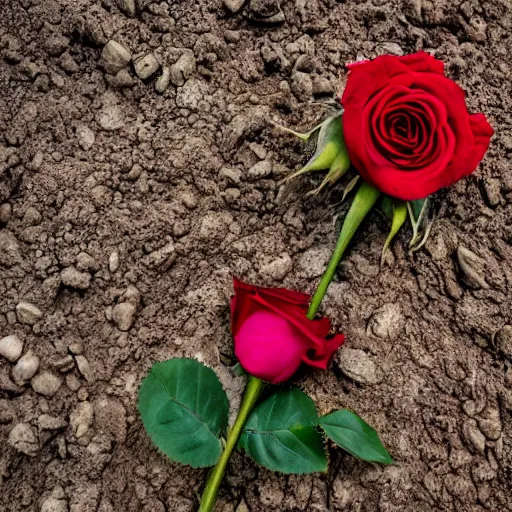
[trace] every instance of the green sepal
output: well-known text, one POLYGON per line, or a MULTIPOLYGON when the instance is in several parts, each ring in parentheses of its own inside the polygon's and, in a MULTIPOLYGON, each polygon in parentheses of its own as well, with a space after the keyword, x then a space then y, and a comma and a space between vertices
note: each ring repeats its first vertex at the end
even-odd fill
POLYGON ((388 236, 385 242, 382 250, 381 259, 381 264, 383 264, 386 251, 387 251, 393 239, 400 229, 404 223, 407 217, 407 207, 406 202, 398 199, 392 199, 392 219, 391 228, 388 236))
POLYGON ((317 414, 315 405, 311 398, 295 386, 287 389, 278 391, 257 406, 251 414, 244 428, 240 441, 240 445, 252 459, 264 467, 271 470, 289 474, 304 474, 327 471, 328 464, 324 446, 323 437, 316 427, 317 421, 317 414))
POLYGON ((348 409, 341 409, 333 412, 319 418, 318 423, 328 437, 339 446, 354 456, 365 461, 374 462, 385 464, 392 464, 393 460, 388 452, 380 440, 378 434, 373 428, 357 415, 348 409))
POLYGON ((172 460, 183 463, 195 468, 212 466, 219 460, 222 450, 221 435, 225 433, 228 422, 229 402, 218 378, 212 369, 193 359, 176 358, 163 362, 156 362, 139 387, 138 409, 145 429, 154 444, 172 460))
POLYGON ((433 223, 431 203, 430 198, 428 197, 424 199, 407 202, 407 207, 413 231, 413 235, 409 244, 410 251, 413 252, 422 247, 428 238, 433 223))

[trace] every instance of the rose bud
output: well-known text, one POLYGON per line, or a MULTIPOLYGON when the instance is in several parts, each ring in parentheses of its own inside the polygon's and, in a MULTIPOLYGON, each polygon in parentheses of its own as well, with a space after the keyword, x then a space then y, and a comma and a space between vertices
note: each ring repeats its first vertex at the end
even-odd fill
POLYGON ((331 322, 327 317, 311 320, 306 316, 310 295, 281 288, 266 288, 249 285, 234 278, 235 294, 231 302, 231 325, 235 348, 235 353, 243 368, 250 374, 260 379, 274 384, 286 381, 296 372, 302 363, 325 370, 332 356, 344 341, 344 335, 340 333, 330 336, 331 322))
POLYGON ((342 121, 346 147, 351 161, 364 180, 389 196, 408 201, 422 199, 442 188, 449 186, 475 170, 487 150, 493 130, 482 113, 469 114, 465 102, 465 94, 461 87, 445 76, 443 63, 423 51, 401 57, 384 55, 370 61, 357 62, 348 66, 350 70, 346 87, 341 100, 344 110, 342 121))

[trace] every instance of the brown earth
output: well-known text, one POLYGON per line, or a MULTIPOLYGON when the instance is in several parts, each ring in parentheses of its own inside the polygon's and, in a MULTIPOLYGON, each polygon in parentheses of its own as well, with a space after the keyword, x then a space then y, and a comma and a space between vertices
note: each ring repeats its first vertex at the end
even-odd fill
POLYGON ((437 220, 427 246, 411 256, 405 248, 410 232, 397 237, 387 266, 378 266, 387 226, 375 213, 355 242, 323 307, 346 332, 348 340, 333 364, 333 372, 312 374, 298 382, 318 403, 321 412, 348 405, 377 428, 398 464, 386 468, 365 464, 333 448, 330 475, 285 476, 262 470, 240 453, 233 458, 220 498, 218 511, 512 511, 512 318, 512 169, 511 0, 345 0, 248 1, 2 0, 0 15, 0 336, 17 335, 23 344, 25 378, 40 360, 36 378, 27 384, 13 363, 0 356, 0 510, 5 511, 81 512, 138 511, 193 512, 206 473, 169 463, 150 445, 136 412, 136 387, 153 361, 176 356, 199 357, 218 371, 235 408, 244 380, 229 373, 233 354, 228 325, 232 273, 254 283, 313 290, 336 239, 333 216, 344 212, 338 188, 311 199, 304 194, 320 182, 318 177, 303 178, 283 187, 278 182, 301 163, 300 144, 269 126, 269 119, 308 129, 326 113, 323 107, 309 104, 342 89, 346 60, 427 49, 446 62, 447 72, 466 89, 471 110, 485 112, 497 132, 477 173, 436 197, 437 220), (152 52, 160 69, 142 81, 130 63, 116 76, 106 74, 100 61, 102 49, 111 38, 127 47, 135 60, 152 52))

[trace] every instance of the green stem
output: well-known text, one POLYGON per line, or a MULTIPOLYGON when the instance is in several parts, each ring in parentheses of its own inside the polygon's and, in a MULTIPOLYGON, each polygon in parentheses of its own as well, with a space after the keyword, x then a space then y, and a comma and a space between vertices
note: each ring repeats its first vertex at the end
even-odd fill
POLYGON ((340 234, 333 254, 326 270, 313 296, 307 315, 308 319, 313 319, 318 311, 325 294, 345 251, 357 229, 377 200, 380 194, 378 190, 364 181, 359 188, 355 196, 351 206, 344 220, 340 234))
POLYGON ((232 452, 237 444, 243 428, 265 384, 263 381, 253 376, 249 376, 247 385, 240 409, 234 425, 228 435, 225 448, 219 461, 210 473, 208 477, 202 497, 200 507, 198 512, 212 512, 215 505, 217 493, 221 483, 229 460, 232 452))

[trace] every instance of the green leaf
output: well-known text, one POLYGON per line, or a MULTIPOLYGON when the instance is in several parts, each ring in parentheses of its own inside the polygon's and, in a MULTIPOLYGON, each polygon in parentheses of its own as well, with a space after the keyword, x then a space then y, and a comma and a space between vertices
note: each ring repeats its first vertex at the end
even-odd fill
POLYGON ((392 223, 390 232, 386 240, 382 250, 381 260, 381 264, 383 264, 385 254, 391 243, 393 239, 400 229, 404 223, 407 217, 407 207, 405 202, 397 199, 392 199, 392 223))
POLYGON ((229 402, 221 384, 213 370, 193 359, 176 358, 163 362, 155 363, 139 388, 138 408, 145 428, 153 443, 171 459, 195 467, 206 467, 214 465, 220 457, 222 449, 220 437, 225 431, 228 423, 229 402))
POLYGON ((354 456, 366 461, 375 462, 386 464, 392 464, 393 460, 381 442, 376 431, 356 414, 346 409, 341 409, 319 418, 318 424, 323 429, 327 436, 339 446, 354 456))
POLYGON ((292 474, 303 474, 317 472, 325 472, 327 468, 327 462, 322 435, 316 428, 317 416, 315 404, 307 395, 297 388, 293 387, 289 389, 276 392, 256 407, 246 424, 239 443, 249 455, 259 464, 271 470, 292 474))

